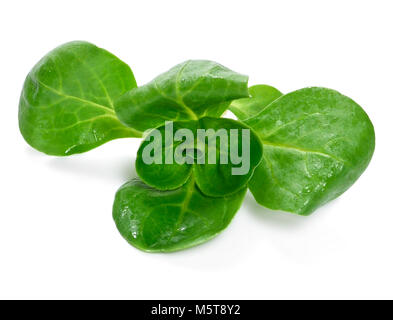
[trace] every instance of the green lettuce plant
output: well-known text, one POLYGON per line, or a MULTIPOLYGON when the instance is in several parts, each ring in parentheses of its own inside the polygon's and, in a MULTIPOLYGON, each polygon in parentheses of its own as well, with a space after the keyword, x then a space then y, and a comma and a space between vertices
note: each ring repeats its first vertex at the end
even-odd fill
POLYGON ((107 51, 86 42, 79 41, 67 43, 51 51, 36 64, 25 80, 19 104, 19 127, 24 138, 34 148, 49 155, 64 156, 85 152, 113 139, 144 136, 136 158, 136 170, 139 177, 126 183, 117 191, 113 207, 113 217, 120 234, 132 245, 147 252, 170 252, 188 248, 208 241, 227 227, 240 207, 248 187, 258 203, 269 208, 308 216, 322 205, 344 193, 359 177, 369 164, 375 147, 375 135, 373 125, 364 110, 351 99, 333 90, 324 88, 306 88, 285 94, 268 85, 247 86, 248 77, 233 71, 215 62, 203 60, 190 60, 176 66, 145 85, 138 87, 129 66, 107 51), (249 142, 233 145, 217 136, 219 129, 228 135, 249 130, 249 142), (188 140, 186 135, 166 137, 168 124, 177 130, 187 130, 197 137, 201 129, 207 134, 202 139, 188 140), (249 150, 249 165, 245 174, 233 173, 243 164, 228 155, 233 152, 243 155, 249 150), (144 157, 150 156, 152 150, 157 151, 160 161, 146 162, 144 157), (236 115, 237 121, 220 117, 228 109, 236 115), (166 139, 155 140, 157 132, 166 139), (178 162, 172 160, 177 156, 184 160, 178 162))

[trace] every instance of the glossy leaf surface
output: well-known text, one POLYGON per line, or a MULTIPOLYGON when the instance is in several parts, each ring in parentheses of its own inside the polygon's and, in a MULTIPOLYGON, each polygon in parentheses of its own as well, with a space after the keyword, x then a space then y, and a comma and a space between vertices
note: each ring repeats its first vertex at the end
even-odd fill
POLYGON ((166 121, 187 120, 195 120, 205 116, 218 117, 228 108, 230 101, 244 97, 248 97, 248 90, 247 85, 248 77, 232 71, 221 65, 211 61, 201 60, 190 60, 176 66, 168 71, 162 74, 149 83, 128 92, 115 101, 116 112, 120 120, 127 125, 141 131, 160 126, 166 121))
POLYGON ((130 244, 141 250, 151 252, 170 252, 185 249, 205 242, 214 237, 228 226, 241 204, 245 194, 246 188, 229 197, 215 198, 206 197, 198 189, 191 178, 186 184, 177 189, 169 191, 161 191, 150 187, 139 180, 132 180, 121 187, 116 194, 113 209, 113 217, 120 233, 130 244))
POLYGON ((131 89, 137 86, 131 69, 123 62, 110 53, 89 43, 77 41, 64 44, 49 53, 37 63, 26 78, 20 100, 19 109, 19 125, 22 135, 29 144, 38 150, 48 154, 61 156, 84 152, 94 148, 112 139, 127 137, 140 137, 141 133, 123 125, 117 118, 113 106, 114 99, 131 89))
POLYGON ((265 107, 278 98, 283 94, 272 86, 266 85, 255 85, 249 88, 250 98, 245 98, 232 101, 230 105, 229 110, 233 112, 239 120, 243 121, 256 115, 262 111, 265 107))
POLYGON ((371 159, 375 145, 375 136, 373 126, 367 115, 359 105, 349 98, 333 90, 315 87, 302 89, 285 95, 268 105, 257 115, 244 122, 256 131, 263 142, 264 150, 262 163, 255 171, 254 175, 249 183, 249 187, 255 198, 262 205, 272 209, 287 211, 307 216, 320 206, 342 194, 353 184, 366 168, 371 159))
POLYGON ((180 187, 192 176, 195 180, 197 185, 204 194, 218 197, 237 192, 247 184, 262 158, 262 146, 258 137, 250 128, 239 122, 231 119, 205 117, 198 120, 194 120, 173 122, 173 136, 165 143, 165 129, 167 125, 162 126, 157 129, 162 139, 157 141, 151 132, 142 143, 138 151, 136 163, 136 169, 139 176, 146 184, 161 190, 170 190, 180 187), (159 161, 146 161, 146 154, 150 154, 152 147, 159 145, 159 161), (183 137, 175 137, 181 129, 188 129, 194 138, 191 142, 183 137), (182 155, 182 164, 174 160, 176 154, 182 155), (198 137, 198 132, 202 128, 206 134, 198 137), (220 133, 225 134, 221 138, 220 133), (236 145, 231 143, 238 141, 236 145))

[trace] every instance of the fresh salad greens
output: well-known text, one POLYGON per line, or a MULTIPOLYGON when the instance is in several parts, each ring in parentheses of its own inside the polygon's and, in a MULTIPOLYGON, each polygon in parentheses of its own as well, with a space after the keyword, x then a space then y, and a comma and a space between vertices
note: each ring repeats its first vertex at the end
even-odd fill
POLYGON ((269 208, 308 216, 320 206, 344 193, 359 177, 369 164, 375 148, 375 135, 373 125, 364 110, 351 99, 331 89, 315 87, 301 89, 287 94, 267 85, 258 85, 247 88, 248 78, 212 61, 190 60, 176 66, 145 85, 138 87, 130 67, 110 53, 89 43, 79 41, 67 43, 51 51, 35 65, 25 80, 19 104, 19 127, 24 138, 34 148, 49 155, 64 156, 85 152, 113 139, 129 137, 144 137, 137 154, 136 169, 139 178, 129 181, 117 191, 113 207, 113 217, 120 233, 130 244, 141 250, 149 252, 170 252, 185 249, 205 242, 214 237, 227 227, 240 207, 248 187, 258 203, 269 208), (228 109, 235 114, 239 121, 220 117, 228 109))

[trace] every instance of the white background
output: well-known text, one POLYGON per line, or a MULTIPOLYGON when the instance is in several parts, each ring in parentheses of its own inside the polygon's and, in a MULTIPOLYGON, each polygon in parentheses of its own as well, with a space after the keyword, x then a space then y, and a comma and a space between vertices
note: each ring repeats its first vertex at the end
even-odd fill
POLYGON ((393 235, 392 182, 393 1, 368 1, 260 1, 184 1, 16 1, 1 1, 0 18, 1 167, 0 218, 0 298, 108 298, 133 299, 212 298, 216 299, 309 298, 393 298, 393 235), (146 254, 128 245, 118 232, 112 219, 111 209, 115 191, 133 175, 133 162, 140 140, 128 139, 114 141, 85 154, 63 158, 49 157, 30 148, 19 133, 17 118, 19 96, 25 76, 41 57, 56 46, 71 40, 87 40, 112 52, 131 66, 140 85, 186 59, 208 59, 216 61, 236 71, 250 75, 250 84, 266 83, 288 92, 307 86, 322 86, 335 89, 352 98, 366 110, 375 126, 378 145, 371 164, 356 184, 341 197, 306 217, 271 211, 259 206, 249 193, 231 225, 217 238, 199 247, 172 254, 146 254))

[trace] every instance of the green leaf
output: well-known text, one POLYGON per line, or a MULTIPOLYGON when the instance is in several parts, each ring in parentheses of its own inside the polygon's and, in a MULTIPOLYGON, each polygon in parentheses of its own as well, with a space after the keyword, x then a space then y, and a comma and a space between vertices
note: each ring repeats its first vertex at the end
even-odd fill
MULTIPOLYGON (((208 146, 205 147, 205 164, 194 164, 193 171, 197 185, 204 194, 211 196, 221 196, 230 194, 238 191, 247 185, 253 174, 255 169, 261 162, 263 152, 262 145, 256 133, 249 127, 237 121, 230 119, 217 119, 208 117, 199 120, 199 127, 206 130, 213 129, 216 133, 219 130, 224 130, 228 132, 229 142, 232 138, 229 133, 233 130, 238 130, 237 138, 238 144, 237 148, 232 148, 232 146, 225 148, 225 142, 222 147, 219 141, 216 141, 215 153, 216 155, 216 164, 210 164, 208 160, 208 146), (232 156, 241 155, 242 159, 241 163, 237 164, 232 160, 232 156), (242 138, 242 130, 248 130, 248 142, 242 138), (228 164, 223 164, 220 158, 227 153, 228 158, 228 164), (234 174, 235 170, 239 170, 243 168, 243 173, 234 174), (243 143, 245 148, 243 151, 243 143)), ((217 140, 215 136, 210 136, 205 140, 217 140)), ((205 145, 208 142, 203 141, 205 145)))
POLYGON ((113 217, 120 233, 131 245, 141 250, 149 252, 172 252, 192 247, 210 240, 227 227, 242 203, 246 190, 246 188, 228 197, 212 198, 202 195, 191 178, 186 184, 177 189, 169 191, 162 191, 149 187, 139 180, 133 180, 125 184, 117 191, 113 208, 113 217))
POLYGON ((165 121, 176 120, 195 120, 205 116, 218 117, 227 109, 231 100, 249 96, 247 85, 248 77, 234 72, 215 62, 202 60, 189 60, 174 67, 167 72, 162 74, 149 83, 128 92, 115 101, 115 110, 120 120, 127 125, 140 131, 161 126, 165 121))
POLYGON ((160 190, 171 190, 181 186, 192 177, 202 192, 207 196, 220 197, 237 192, 247 184, 262 158, 262 145, 256 134, 247 126, 237 121, 230 119, 206 117, 196 120, 169 122, 153 131, 146 137, 139 148, 136 163, 136 169, 139 176, 145 183, 160 190), (188 129, 191 135, 191 140, 182 135, 180 130, 188 129), (203 135, 197 135, 201 130, 205 131, 203 135), (179 160, 175 159, 176 154, 180 156, 179 160), (173 125, 173 131, 168 129, 173 125), (238 145, 232 144, 237 141, 238 145))
POLYGON ((257 132, 263 143, 264 149, 262 164, 255 170, 254 175, 249 183, 249 187, 255 198, 260 204, 272 209, 288 211, 302 215, 311 214, 315 209, 345 192, 358 178, 367 167, 372 157, 375 145, 375 136, 373 126, 367 115, 359 105, 349 98, 333 90, 315 87, 302 89, 285 95, 271 103, 258 114, 244 122, 257 132))
POLYGON ((238 119, 243 121, 254 116, 260 112, 268 105, 282 95, 282 93, 273 87, 266 85, 255 85, 249 88, 250 98, 244 98, 232 101, 228 109, 235 114, 238 119))
POLYGON ((139 147, 135 164, 137 174, 143 182, 152 187, 162 190, 173 190, 183 185, 191 177, 193 165, 186 162, 182 164, 177 163, 174 159, 174 154, 177 147, 183 145, 185 149, 195 149, 195 144, 192 140, 190 144, 183 140, 175 141, 174 133, 184 129, 189 129, 195 137, 195 135, 198 121, 190 120, 186 121, 167 122, 167 124, 157 128, 148 134, 139 147), (155 148, 159 148, 156 151, 159 158, 147 164, 146 155, 154 155, 155 148), (166 128, 170 128, 173 125, 173 132, 166 133, 166 128), (156 138, 154 134, 158 132, 160 136, 156 138), (171 163, 168 162, 169 158, 171 163))
POLYGON ((67 43, 53 50, 40 60, 30 72, 25 81, 21 95, 19 107, 19 127, 24 138, 34 148, 50 155, 64 156, 87 151, 113 139, 127 137, 140 137, 141 133, 125 126, 117 119, 113 106, 114 99, 131 89, 137 87, 131 68, 110 53, 89 43, 80 41, 67 43))

